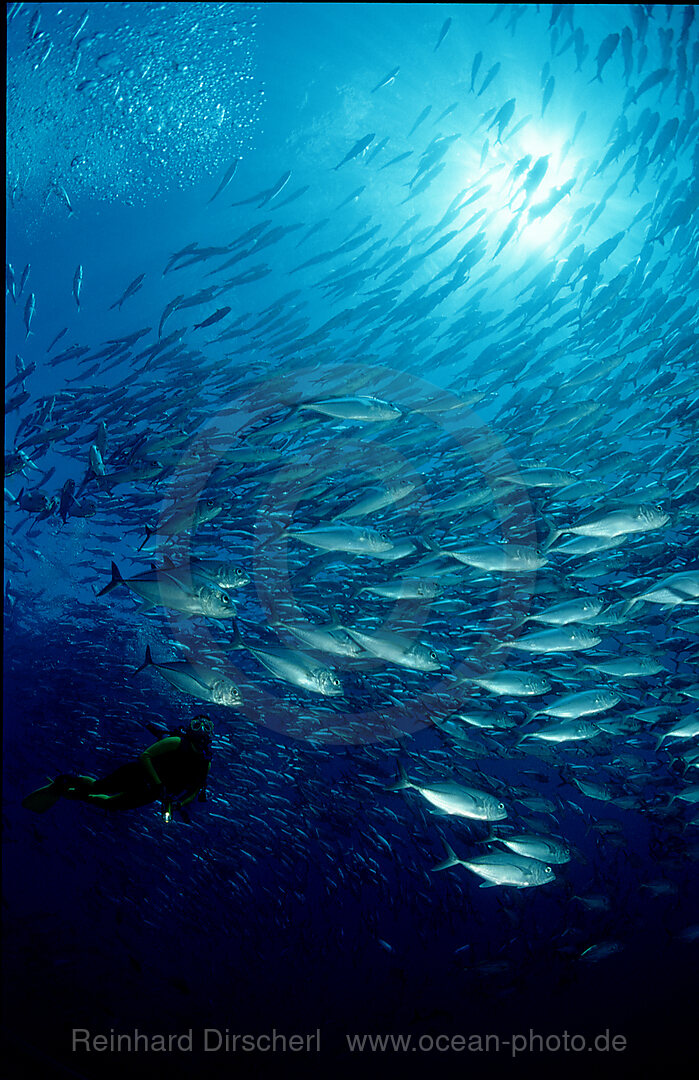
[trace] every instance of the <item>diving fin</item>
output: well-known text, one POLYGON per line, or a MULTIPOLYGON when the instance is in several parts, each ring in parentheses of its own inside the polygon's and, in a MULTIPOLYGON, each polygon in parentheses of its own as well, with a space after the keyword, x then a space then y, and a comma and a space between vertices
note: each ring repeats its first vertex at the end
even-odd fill
POLYGON ((26 809, 39 813, 43 813, 52 808, 61 796, 64 788, 57 780, 53 780, 48 784, 37 789, 25 797, 22 801, 22 806, 26 809))

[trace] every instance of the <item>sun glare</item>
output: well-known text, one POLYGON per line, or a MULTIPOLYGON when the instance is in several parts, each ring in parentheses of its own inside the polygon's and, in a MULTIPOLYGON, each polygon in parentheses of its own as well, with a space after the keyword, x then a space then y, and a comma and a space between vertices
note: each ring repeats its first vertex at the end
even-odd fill
MULTIPOLYGON (((486 210, 489 236, 493 238, 495 255, 509 245, 514 248, 541 249, 559 240, 570 224, 571 201, 567 196, 576 189, 576 158, 557 132, 539 130, 533 125, 528 125, 512 139, 490 145, 480 174, 489 188, 476 205, 486 210)), ((481 187, 481 180, 473 183, 473 187, 481 187)))

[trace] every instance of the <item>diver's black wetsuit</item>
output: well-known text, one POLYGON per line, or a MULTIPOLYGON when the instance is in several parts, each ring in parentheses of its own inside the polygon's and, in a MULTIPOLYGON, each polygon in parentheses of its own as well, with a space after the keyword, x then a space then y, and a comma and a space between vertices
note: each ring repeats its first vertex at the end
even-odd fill
POLYGON ((123 765, 104 777, 93 781, 86 777, 62 777, 66 786, 64 797, 99 804, 110 810, 132 809, 149 804, 166 794, 168 798, 189 801, 204 790, 210 766, 210 755, 184 733, 177 732, 149 747, 139 759, 123 765), (162 784, 157 783, 153 770, 153 765, 162 784), (105 799, 94 799, 93 796, 113 796, 105 799))

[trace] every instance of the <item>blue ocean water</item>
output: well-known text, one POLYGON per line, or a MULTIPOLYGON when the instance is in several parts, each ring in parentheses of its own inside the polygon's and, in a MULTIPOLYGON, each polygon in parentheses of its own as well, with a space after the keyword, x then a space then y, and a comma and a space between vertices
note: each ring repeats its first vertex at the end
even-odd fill
POLYGON ((237 1069, 405 1068, 407 1061, 487 1070, 574 1068, 585 1052, 556 1049, 563 1034, 621 1036, 625 1050, 594 1049, 595 1069, 677 1062, 689 1053, 697 1000, 697 450, 698 28, 691 5, 116 4, 8 5, 5 575, 5 1026, 14 1075, 229 1075, 237 1069), (207 801, 166 822, 158 803, 118 813, 64 799, 41 815, 22 806, 23 797, 60 773, 102 776, 138 755, 153 741, 146 723, 173 730, 204 709, 217 727, 207 801), (545 888, 481 887, 483 862, 435 871, 448 845, 463 862, 510 850, 501 839, 551 837, 570 852, 545 888), (112 563, 125 579, 160 566, 159 588, 235 606, 236 624, 161 603, 144 613, 124 586, 106 592, 112 563), (75 1028, 94 1036, 191 1035, 191 1048, 107 1051, 71 1045, 75 1028), (304 1051, 205 1049, 204 1031, 317 1038, 304 1051), (409 1047, 351 1053, 347 1037, 394 1033, 416 1040, 409 1047), (247 584, 197 575, 197 558, 243 569, 247 584), (505 820, 464 809, 464 790, 502 802, 505 820), (200 664, 188 690, 173 685, 164 663, 200 664), (491 682, 512 670, 543 681, 538 690, 491 682), (594 606, 572 620, 548 609, 586 599, 594 606), (512 1059, 513 1037, 552 1038, 512 1059), (561 706, 560 698, 597 690, 605 701, 561 706), (221 704, 225 679, 240 689, 241 706, 221 704), (477 1049, 488 1034, 502 1039, 500 1051, 477 1049), (393 789, 401 767, 414 787, 393 789), (156 665, 137 674, 149 647, 156 665))

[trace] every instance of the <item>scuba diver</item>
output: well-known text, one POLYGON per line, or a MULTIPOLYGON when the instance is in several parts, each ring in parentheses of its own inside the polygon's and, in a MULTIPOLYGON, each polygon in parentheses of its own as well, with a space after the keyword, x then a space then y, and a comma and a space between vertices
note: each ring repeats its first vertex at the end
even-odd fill
POLYGON ((101 779, 64 774, 25 797, 21 805, 40 814, 49 809, 61 798, 83 801, 110 810, 134 809, 161 800, 163 820, 170 821, 173 811, 180 811, 196 798, 205 802, 205 793, 212 753, 213 723, 207 715, 199 714, 192 719, 188 726, 169 732, 151 723, 144 724, 151 733, 161 736, 135 760, 121 766, 101 779))

